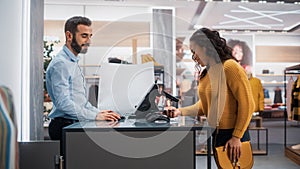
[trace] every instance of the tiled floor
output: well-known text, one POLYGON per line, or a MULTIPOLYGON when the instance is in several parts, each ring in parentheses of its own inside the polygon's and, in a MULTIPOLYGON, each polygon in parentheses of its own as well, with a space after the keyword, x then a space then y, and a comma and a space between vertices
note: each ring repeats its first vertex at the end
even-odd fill
MULTIPOLYGON (((285 156, 284 151, 285 151, 284 142, 284 125, 283 121, 264 121, 263 124, 264 127, 268 128, 269 134, 268 139, 269 144, 268 149, 269 147, 268 155, 255 155, 254 158, 255 162, 253 168, 254 169, 300 169, 300 165, 295 163, 285 156)), ((300 144, 300 127, 292 127, 293 123, 287 122, 287 144, 300 144)), ((207 167, 206 156, 196 156, 196 169, 206 169, 207 167)), ((266 136, 262 135, 261 138, 263 145, 260 147, 265 147, 264 142, 266 136)), ((213 158, 212 159, 212 169, 216 169, 217 168, 213 158)), ((252 137, 253 141, 257 138, 255 133, 252 137)))

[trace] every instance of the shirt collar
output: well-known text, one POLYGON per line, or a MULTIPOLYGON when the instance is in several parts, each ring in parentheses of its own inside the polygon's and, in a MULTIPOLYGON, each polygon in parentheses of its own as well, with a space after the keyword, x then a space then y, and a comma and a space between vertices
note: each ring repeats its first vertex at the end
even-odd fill
POLYGON ((67 55, 71 61, 78 62, 80 58, 79 56, 76 56, 70 51, 66 45, 64 45, 63 48, 64 51, 67 55))

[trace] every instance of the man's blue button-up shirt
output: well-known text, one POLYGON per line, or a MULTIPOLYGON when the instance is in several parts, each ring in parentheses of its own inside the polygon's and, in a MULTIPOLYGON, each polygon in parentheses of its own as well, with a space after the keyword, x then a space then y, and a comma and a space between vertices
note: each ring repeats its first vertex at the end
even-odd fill
POLYGON ((61 117, 77 120, 95 120, 96 115, 100 110, 95 107, 91 105, 87 98, 86 93, 85 81, 84 76, 78 64, 79 58, 74 55, 65 45, 63 48, 53 59, 50 63, 47 69, 46 74, 46 86, 53 103, 53 108, 49 115, 50 118, 61 117))

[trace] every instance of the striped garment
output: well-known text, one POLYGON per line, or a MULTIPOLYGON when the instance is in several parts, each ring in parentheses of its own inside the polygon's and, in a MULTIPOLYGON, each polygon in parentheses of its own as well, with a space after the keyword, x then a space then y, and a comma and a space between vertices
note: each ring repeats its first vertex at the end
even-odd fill
POLYGON ((0 140, 0 169, 19 169, 18 158, 18 152, 17 133, 16 118, 14 109, 12 96, 10 91, 7 87, 0 86, 0 140))

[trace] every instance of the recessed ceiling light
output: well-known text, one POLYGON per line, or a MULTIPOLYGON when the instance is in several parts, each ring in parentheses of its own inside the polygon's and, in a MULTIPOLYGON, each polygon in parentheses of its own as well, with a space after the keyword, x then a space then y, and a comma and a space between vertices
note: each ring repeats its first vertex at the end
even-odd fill
POLYGON ((192 27, 196 30, 203 28, 203 26, 201 25, 197 25, 197 24, 192 27))

